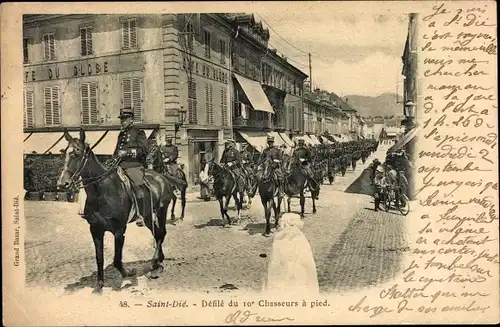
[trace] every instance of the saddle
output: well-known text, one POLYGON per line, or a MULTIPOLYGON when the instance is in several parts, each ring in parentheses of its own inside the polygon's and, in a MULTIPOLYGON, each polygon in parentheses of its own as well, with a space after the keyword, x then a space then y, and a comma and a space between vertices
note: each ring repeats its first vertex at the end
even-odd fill
MULTIPOLYGON (((124 186, 126 191, 130 198, 132 202, 131 209, 126 223, 131 223, 136 216, 144 218, 141 213, 139 209, 138 202, 138 198, 141 199, 143 198, 137 196, 137 189, 141 186, 136 186, 122 168, 118 166, 117 169, 117 173, 124 186)), ((147 179, 144 177, 145 185, 142 187, 146 187, 150 193, 150 202, 153 220, 158 227, 158 220, 154 212, 153 199, 153 192, 151 191, 151 187, 147 179)))

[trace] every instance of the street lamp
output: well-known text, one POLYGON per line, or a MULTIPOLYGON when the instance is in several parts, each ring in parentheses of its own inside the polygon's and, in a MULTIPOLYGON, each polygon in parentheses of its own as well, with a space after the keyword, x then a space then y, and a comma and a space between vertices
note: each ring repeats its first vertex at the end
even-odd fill
POLYGON ((186 117, 186 111, 183 106, 181 106, 178 112, 179 112, 179 114, 177 122, 175 122, 175 132, 177 135, 177 133, 184 122, 186 117))
POLYGON ((414 118, 415 111, 415 107, 416 105, 411 101, 409 101, 405 104, 407 116, 410 118, 414 118))

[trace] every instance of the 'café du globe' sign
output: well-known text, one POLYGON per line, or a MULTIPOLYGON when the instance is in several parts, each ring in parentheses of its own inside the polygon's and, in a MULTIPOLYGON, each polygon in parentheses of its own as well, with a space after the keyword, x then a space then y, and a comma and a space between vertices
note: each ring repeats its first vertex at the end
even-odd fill
POLYGON ((83 77, 100 75, 110 73, 140 70, 141 66, 137 59, 138 58, 128 58, 123 56, 119 59, 115 58, 105 58, 108 60, 98 60, 100 59, 57 63, 30 66, 26 66, 24 70, 24 82, 31 82, 63 79, 83 77))

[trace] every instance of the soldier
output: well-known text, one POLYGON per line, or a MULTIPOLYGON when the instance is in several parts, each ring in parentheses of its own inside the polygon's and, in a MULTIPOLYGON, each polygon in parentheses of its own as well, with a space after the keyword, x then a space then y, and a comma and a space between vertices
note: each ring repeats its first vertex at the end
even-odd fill
POLYGON ((228 169, 232 171, 236 176, 236 183, 241 176, 240 165, 241 167, 241 157, 239 151, 236 149, 234 140, 228 140, 225 144, 225 148, 222 154, 220 162, 223 166, 228 167, 228 169))
POLYGON ((274 172, 276 173, 278 180, 278 185, 280 193, 284 194, 284 175, 282 171, 282 151, 278 147, 274 145, 274 136, 267 136, 267 142, 268 148, 264 149, 259 159, 258 179, 260 182, 262 170, 262 164, 267 160, 271 160, 275 166, 274 172))
MULTIPOLYGON (((119 117, 121 121, 121 130, 118 137, 118 142, 113 155, 121 159, 120 166, 132 182, 137 194, 143 195, 139 196, 142 200, 142 208, 144 212, 149 202, 144 191, 144 186, 152 194, 148 184, 145 180, 145 167, 147 151, 147 139, 144 131, 134 126, 133 117, 133 112, 131 108, 124 108, 119 117)), ((144 226, 144 218, 141 213, 137 202, 137 198, 132 197, 137 210, 137 217, 136 224, 140 227, 144 226)))
POLYGON ((312 171, 308 163, 312 160, 310 149, 305 146, 303 139, 299 139, 297 148, 294 150, 293 157, 300 161, 308 179, 309 188, 312 191, 316 190, 317 184, 315 180, 314 181, 314 176, 312 171))
MULTIPOLYGON (((166 144, 163 149, 163 161, 166 167, 166 173, 173 177, 177 178, 177 172, 178 168, 177 163, 178 155, 179 151, 177 146, 173 144, 173 138, 170 136, 166 136, 166 144)), ((180 191, 174 186, 174 193, 176 196, 180 196, 180 191)))
POLYGON ((373 181, 374 187, 375 211, 378 211, 380 202, 383 201, 385 188, 387 187, 387 182, 385 176, 384 169, 380 164, 376 169, 376 173, 373 181))

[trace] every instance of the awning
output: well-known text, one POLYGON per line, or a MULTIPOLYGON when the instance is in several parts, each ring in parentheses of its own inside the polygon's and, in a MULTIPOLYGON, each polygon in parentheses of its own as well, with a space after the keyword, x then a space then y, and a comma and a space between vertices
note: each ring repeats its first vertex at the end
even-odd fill
POLYGON ((411 130, 406 134, 390 148, 389 147, 388 153, 390 153, 398 150, 402 148, 403 147, 415 137, 419 131, 419 128, 414 128, 411 130))
POLYGON ((290 139, 286 133, 278 133, 284 141, 289 147, 293 147, 294 146, 294 142, 290 139))
POLYGON ((341 137, 340 136, 332 135, 331 136, 335 141, 340 143, 343 142, 341 137))
POLYGON ((111 131, 108 131, 108 132, 104 138, 96 145, 96 143, 92 144, 93 150, 94 153, 100 155, 112 155, 116 147, 118 140, 118 136, 120 132, 121 131, 115 130, 111 131))
POLYGON ((309 134, 309 138, 314 142, 311 144, 316 145, 320 145, 321 143, 316 136, 311 134, 310 136, 309 134))
POLYGON ((277 146, 286 145, 288 146, 280 136, 278 132, 271 131, 273 132, 267 132, 268 135, 274 137, 276 147, 277 146))
POLYGON ((24 133, 24 137, 23 148, 25 154, 30 154, 34 153, 39 154, 43 154, 51 148, 50 152, 56 154, 54 153, 59 153, 59 149, 57 150, 53 150, 56 148, 56 144, 60 143, 63 136, 63 132, 44 132, 40 133, 24 133))
POLYGON ((350 140, 347 135, 343 134, 341 134, 341 142, 349 142, 350 140))
POLYGON ((260 83, 249 79, 235 73, 234 74, 237 80, 251 104, 254 110, 262 111, 272 113, 274 114, 274 111, 265 93, 264 92, 260 83))
POLYGON ((246 132, 238 131, 237 131, 248 143, 258 151, 261 152, 267 147, 267 134, 263 133, 253 132, 244 131, 246 132))

